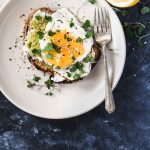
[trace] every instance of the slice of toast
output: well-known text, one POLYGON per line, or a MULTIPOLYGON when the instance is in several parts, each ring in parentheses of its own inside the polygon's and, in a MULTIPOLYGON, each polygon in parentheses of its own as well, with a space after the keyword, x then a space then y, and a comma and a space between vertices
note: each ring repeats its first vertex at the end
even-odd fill
MULTIPOLYGON (((28 54, 28 58, 31 63, 32 64, 39 70, 45 73, 49 73, 51 77, 52 75, 53 77, 54 72, 50 66, 49 66, 44 62, 40 61, 36 59, 34 59, 29 55, 28 54)), ((40 10, 46 13, 51 14, 54 12, 55 11, 53 11, 49 8, 45 7, 41 7, 43 8, 36 9, 30 14, 25 22, 25 24, 23 32, 23 39, 25 43, 26 36, 29 30, 29 26, 30 22, 32 19, 35 13, 39 10, 40 10)), ((95 58, 94 62, 96 62, 92 64, 92 70, 96 64, 97 64, 100 58, 101 54, 101 52, 96 45, 95 43, 93 46, 93 49, 95 53, 95 58)), ((76 82, 82 79, 81 77, 80 79, 72 81, 68 80, 67 79, 59 83, 71 83, 76 82)))

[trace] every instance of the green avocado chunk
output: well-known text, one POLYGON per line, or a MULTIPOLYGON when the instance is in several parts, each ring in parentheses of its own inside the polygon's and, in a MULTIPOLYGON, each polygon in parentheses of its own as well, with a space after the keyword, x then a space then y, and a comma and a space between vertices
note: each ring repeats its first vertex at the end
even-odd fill
POLYGON ((29 36, 27 40, 26 45, 30 50, 30 52, 29 52, 31 56, 40 56, 40 47, 39 40, 39 36, 36 32, 33 32, 29 33, 29 36))
POLYGON ((45 29, 47 24, 47 19, 46 21, 45 16, 42 16, 38 17, 37 15, 37 17, 32 20, 31 19, 30 26, 30 27, 36 31, 37 32, 44 32, 45 29), (36 19, 37 18, 39 19, 36 19))

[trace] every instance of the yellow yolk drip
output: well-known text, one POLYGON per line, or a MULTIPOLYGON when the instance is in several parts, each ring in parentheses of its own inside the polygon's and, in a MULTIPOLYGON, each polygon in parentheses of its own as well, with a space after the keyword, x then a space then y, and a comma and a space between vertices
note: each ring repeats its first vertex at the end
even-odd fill
POLYGON ((54 49, 48 52, 44 52, 45 55, 49 54, 53 55, 53 58, 46 58, 46 60, 48 63, 61 68, 65 68, 69 66, 80 56, 84 53, 84 51, 83 42, 78 42, 76 38, 68 33, 69 32, 64 31, 62 32, 57 32, 52 36, 48 36, 48 41, 51 43, 53 43, 59 47, 60 47, 60 53, 59 53, 54 49))

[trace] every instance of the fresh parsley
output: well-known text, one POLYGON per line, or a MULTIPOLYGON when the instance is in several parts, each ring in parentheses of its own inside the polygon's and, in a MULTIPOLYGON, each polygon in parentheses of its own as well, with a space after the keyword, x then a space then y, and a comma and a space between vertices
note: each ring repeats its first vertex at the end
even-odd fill
POLYGON ((96 0, 88 0, 91 4, 95 4, 96 2, 96 0))
POLYGON ((83 23, 83 28, 87 31, 89 27, 90 29, 91 25, 91 24, 89 20, 86 20, 84 24, 83 23))
POLYGON ((54 48, 53 47, 51 43, 46 44, 48 45, 42 50, 45 51, 50 51, 54 48))
POLYGON ((149 13, 150 11, 150 7, 145 6, 145 8, 144 6, 141 10, 141 14, 144 14, 142 15, 149 13))
POLYGON ((46 57, 48 59, 53 59, 55 57, 51 54, 47 54, 46 57))
POLYGON ((54 94, 52 92, 48 92, 44 95, 48 96, 52 96, 54 94))
POLYGON ((71 73, 67 72, 67 76, 70 77, 71 77, 71 73))
POLYGON ((48 89, 50 89, 50 87, 54 87, 54 81, 53 81, 50 79, 49 79, 45 81, 45 84, 48 89))
POLYGON ((35 83, 30 82, 32 81, 27 80, 27 87, 29 88, 33 88, 35 85, 35 83))
POLYGON ((56 34, 56 32, 50 31, 48 33, 49 36, 52 36, 56 34))
POLYGON ((87 39, 93 36, 93 32, 88 31, 85 36, 87 39))
POLYGON ((74 63, 75 59, 75 56, 72 56, 72 60, 74 63))
POLYGON ((70 72, 75 72, 77 69, 76 65, 75 67, 74 65, 70 70, 70 72))
POLYGON ((44 35, 44 33, 39 31, 37 34, 39 35, 39 39, 43 39, 44 35))
POLYGON ((74 25, 73 20, 73 19, 72 17, 70 24, 71 29, 74 25))
POLYGON ((84 40, 80 37, 78 37, 76 41, 78 43, 84 42, 82 41, 84 40))
POLYGON ((35 18, 37 21, 41 20, 43 18, 39 15, 36 15, 35 18))
POLYGON ((41 78, 37 76, 34 75, 33 81, 38 82, 42 79, 41 78))
POLYGON ((41 55, 41 50, 39 49, 34 49, 33 48, 32 53, 34 56, 39 55, 41 55))
POLYGON ((54 50, 58 53, 60 53, 61 47, 60 47, 53 43, 52 45, 54 50))
POLYGON ((45 16, 46 21, 48 22, 52 21, 52 17, 50 16, 45 16))
POLYGON ((125 9, 124 8, 121 12, 122 16, 126 16, 128 13, 129 12, 125 9))
POLYGON ((80 74, 75 74, 73 77, 74 80, 76 80, 80 79, 80 74))

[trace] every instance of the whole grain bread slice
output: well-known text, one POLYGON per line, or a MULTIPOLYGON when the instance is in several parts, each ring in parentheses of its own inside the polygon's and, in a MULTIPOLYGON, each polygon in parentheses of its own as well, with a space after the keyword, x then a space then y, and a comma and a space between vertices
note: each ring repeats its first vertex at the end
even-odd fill
MULTIPOLYGON (((54 72, 53 69, 44 62, 40 61, 36 59, 34 59, 29 55, 28 54, 28 58, 31 64, 32 64, 39 70, 45 73, 49 73, 51 77, 52 75, 53 77, 54 72)), ((23 31, 23 39, 25 44, 25 42, 26 36, 29 30, 29 26, 30 22, 32 19, 35 13, 39 10, 41 10, 43 12, 50 14, 54 13, 54 11, 47 7, 44 7, 40 8, 33 10, 31 14, 30 14, 25 22, 24 28, 23 31)), ((95 53, 95 58, 94 62, 96 62, 92 64, 92 70, 98 62, 100 58, 101 54, 100 48, 99 50, 96 44, 94 44, 93 47, 92 47, 95 53)), ((77 80, 72 81, 68 80, 67 79, 62 82, 59 83, 71 83, 76 82, 80 80, 82 80, 82 78, 77 80)))

